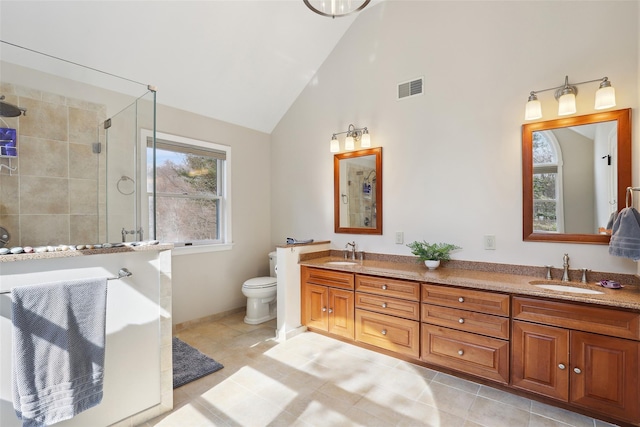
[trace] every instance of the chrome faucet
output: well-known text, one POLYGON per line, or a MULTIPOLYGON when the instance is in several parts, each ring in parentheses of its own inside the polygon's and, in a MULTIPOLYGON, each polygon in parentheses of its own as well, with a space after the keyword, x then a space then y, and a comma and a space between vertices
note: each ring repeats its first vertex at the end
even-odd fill
POLYGON ((568 282, 569 280, 569 257, 567 253, 565 253, 563 257, 563 266, 564 270, 563 275, 561 280, 564 282, 568 282))
MULTIPOLYGON (((354 260, 356 259, 356 244, 354 240, 353 242, 349 242, 345 245, 345 249, 349 250, 351 254, 351 259, 354 260), (347 249, 349 248, 350 245, 351 247, 351 249, 347 249)), ((347 255, 346 251, 345 254, 345 260, 347 256, 347 255)))

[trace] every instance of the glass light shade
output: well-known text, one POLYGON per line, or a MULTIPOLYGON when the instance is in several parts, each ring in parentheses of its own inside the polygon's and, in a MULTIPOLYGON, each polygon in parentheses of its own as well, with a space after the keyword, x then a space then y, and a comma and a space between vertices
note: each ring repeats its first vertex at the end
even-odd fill
POLYGON ((368 132, 363 134, 361 138, 361 147, 366 148, 372 147, 371 146, 370 136, 368 132))
POLYGON ((355 145, 354 138, 351 136, 347 136, 347 137, 345 140, 345 150, 353 150, 355 149, 355 145))
POLYGON ((330 142, 330 151, 331 153, 335 153, 339 152, 340 148, 339 147, 339 142, 337 138, 333 137, 330 142))
POLYGON ((303 0, 309 9, 318 14, 333 18, 345 16, 363 9, 372 0, 303 0))
POLYGON ((558 101, 559 103, 558 111, 558 115, 561 116, 568 115, 576 113, 576 105, 575 94, 571 93, 566 93, 560 97, 558 101))
POLYGON ((597 110, 610 108, 616 106, 615 93, 615 89, 610 86, 606 87, 601 87, 596 93, 595 100, 595 104, 594 108, 597 110))
POLYGON ((535 99, 527 102, 525 110, 525 120, 533 120, 538 119, 542 117, 541 104, 539 100, 535 99))

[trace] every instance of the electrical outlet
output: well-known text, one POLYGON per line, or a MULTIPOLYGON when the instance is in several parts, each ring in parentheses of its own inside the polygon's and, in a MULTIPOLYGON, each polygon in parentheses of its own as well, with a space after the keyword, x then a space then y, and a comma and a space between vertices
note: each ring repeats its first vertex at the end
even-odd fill
POLYGON ((487 250, 495 250, 496 248, 496 239, 495 235, 485 235, 484 238, 484 249, 487 250))
POLYGON ((404 233, 401 231, 397 231, 395 234, 395 243, 398 244, 403 244, 404 240, 404 233))

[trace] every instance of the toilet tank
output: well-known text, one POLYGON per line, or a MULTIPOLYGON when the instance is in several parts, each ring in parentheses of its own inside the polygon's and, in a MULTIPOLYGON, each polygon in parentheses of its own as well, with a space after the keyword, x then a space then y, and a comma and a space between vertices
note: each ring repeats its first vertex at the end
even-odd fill
POLYGON ((277 253, 278 252, 274 251, 269 253, 270 274, 271 277, 277 277, 277 253))

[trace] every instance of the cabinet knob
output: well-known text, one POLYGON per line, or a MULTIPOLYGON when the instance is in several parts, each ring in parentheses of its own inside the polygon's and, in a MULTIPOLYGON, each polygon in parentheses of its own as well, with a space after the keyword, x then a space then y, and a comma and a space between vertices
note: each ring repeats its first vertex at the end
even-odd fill
POLYGON ((464 302, 464 298, 463 297, 459 297, 458 300, 461 304, 462 303, 464 302))
POLYGON ((463 354, 464 356, 464 352, 461 348, 461 350, 458 350, 458 355, 462 356, 463 354))
POLYGON ((460 318, 458 322, 461 324, 462 324, 466 321, 462 318, 460 318))
POLYGON ((333 309, 331 308, 329 308, 328 312, 331 313, 333 313, 333 309))
POLYGON ((384 328, 381 332, 382 335, 386 335, 387 334, 387 330, 385 329, 384 328))
POLYGON ((581 374, 581 370, 580 369, 576 367, 576 368, 573 369, 576 374, 581 374))
POLYGON ((387 285, 382 285, 381 289, 384 290, 388 289, 387 288, 387 285))
POLYGON ((563 370, 567 367, 563 364, 561 362, 558 366, 558 368, 561 370, 563 370))
POLYGON ((326 307, 322 307, 322 312, 326 312, 327 310, 327 308, 326 307))
POLYGON ((383 308, 387 308, 387 303, 384 303, 380 306, 383 308))

